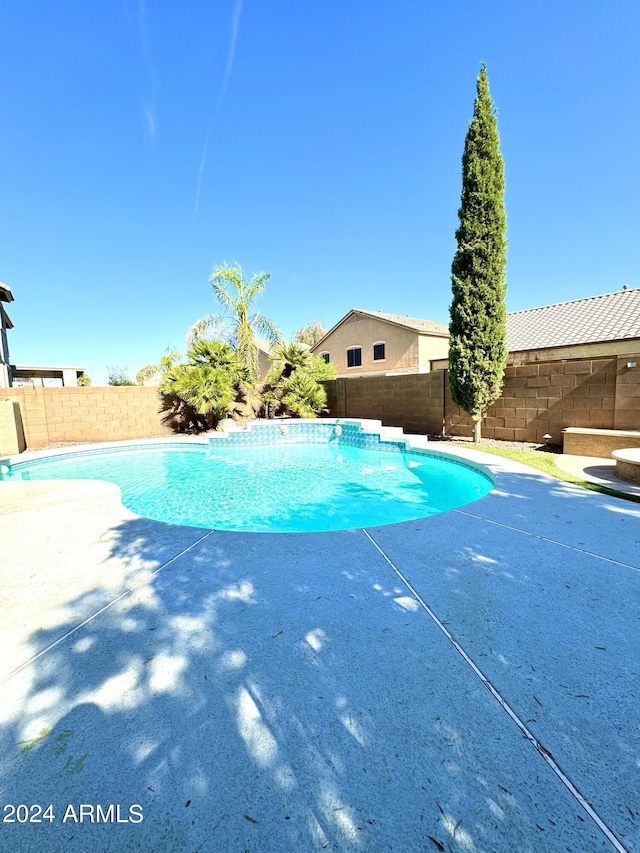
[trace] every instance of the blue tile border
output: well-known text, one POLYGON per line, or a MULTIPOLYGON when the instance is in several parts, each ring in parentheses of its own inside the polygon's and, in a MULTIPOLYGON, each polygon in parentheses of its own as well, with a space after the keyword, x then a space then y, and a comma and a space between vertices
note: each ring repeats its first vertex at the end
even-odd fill
POLYGON ((366 432, 357 424, 331 424, 312 422, 308 424, 298 423, 275 422, 263 424, 252 424, 248 429, 235 431, 220 437, 209 438, 209 448, 218 448, 244 446, 255 447, 277 444, 285 445, 303 443, 311 444, 326 443, 358 447, 393 452, 403 452, 406 448, 405 441, 385 441, 379 434, 366 432))
POLYGON ((51 462, 62 461, 78 457, 99 456, 137 452, 147 452, 155 450, 176 450, 194 452, 207 453, 207 445, 203 443, 194 443, 181 441, 153 442, 147 443, 124 443, 119 446, 80 448, 66 452, 58 453, 44 454, 32 459, 13 462, 7 461, 0 463, 0 479, 2 479, 2 466, 12 471, 24 470, 44 462, 51 462))

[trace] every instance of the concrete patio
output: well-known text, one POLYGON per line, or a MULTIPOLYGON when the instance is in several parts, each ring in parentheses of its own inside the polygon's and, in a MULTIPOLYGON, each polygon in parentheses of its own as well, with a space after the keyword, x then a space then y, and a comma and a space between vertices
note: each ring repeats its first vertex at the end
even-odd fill
POLYGON ((640 484, 621 479, 616 473, 616 459, 609 457, 589 457, 566 454, 559 454, 556 458, 556 464, 560 469, 581 479, 636 496, 640 497, 640 484))
POLYGON ((306 534, 240 534, 174 526, 138 518, 123 507, 113 484, 80 482, 0 482, 2 682, 0 688, 2 804, 52 806, 49 820, 0 823, 0 849, 15 851, 327 851, 559 851, 640 850, 640 643, 640 505, 573 487, 501 458, 461 449, 456 454, 485 463, 496 479, 496 488, 480 501, 428 519, 364 530, 306 534))

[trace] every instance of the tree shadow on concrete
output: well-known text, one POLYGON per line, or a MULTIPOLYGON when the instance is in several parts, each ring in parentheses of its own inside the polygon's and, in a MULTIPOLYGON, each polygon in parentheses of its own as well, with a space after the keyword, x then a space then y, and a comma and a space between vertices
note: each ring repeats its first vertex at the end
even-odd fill
MULTIPOLYGON (((82 626, 69 620, 64 638, 2 686, 2 788, 5 802, 53 805, 54 822, 0 825, 0 847, 17 851, 38 849, 159 850, 301 851, 312 850, 517 850, 562 849, 573 840, 577 849, 597 849, 599 834, 579 816, 579 810, 541 760, 532 779, 520 733, 509 728, 500 709, 359 530, 338 533, 289 535, 212 533, 82 626), (89 821, 89 806, 119 805, 121 823, 89 821), (141 805, 143 822, 129 822, 133 804, 141 805), (75 815, 62 820, 71 804, 75 815)), ((132 518, 114 530, 113 554, 152 560, 156 552, 153 522, 132 518)), ((61 638, 60 627, 33 631, 33 646, 44 649, 61 638)))

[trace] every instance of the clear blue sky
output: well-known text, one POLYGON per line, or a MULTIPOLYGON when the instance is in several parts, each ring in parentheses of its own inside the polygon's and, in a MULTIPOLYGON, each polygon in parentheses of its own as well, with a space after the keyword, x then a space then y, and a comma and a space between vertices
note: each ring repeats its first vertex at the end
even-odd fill
POLYGON ((0 6, 0 279, 12 288, 10 350, 13 363, 84 365, 95 384, 105 384, 108 366, 127 367, 131 376, 144 364, 157 361, 168 346, 182 348, 185 331, 200 315, 218 310, 208 280, 214 264, 238 261, 248 273, 267 269, 273 275, 260 307, 289 337, 312 316, 331 326, 354 306, 448 322, 451 265, 461 185, 461 156, 481 60, 487 64, 505 161, 509 244, 507 309, 516 310, 640 285, 640 4, 635 0, 556 0, 534 3, 461 0, 189 0, 183 3, 136 0, 9 0, 0 6))

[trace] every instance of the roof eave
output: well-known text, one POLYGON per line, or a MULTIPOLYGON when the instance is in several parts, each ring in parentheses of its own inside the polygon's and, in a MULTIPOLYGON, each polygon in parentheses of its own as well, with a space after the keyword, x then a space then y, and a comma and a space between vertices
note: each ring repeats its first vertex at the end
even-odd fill
POLYGON ((436 337, 449 338, 449 332, 419 329, 412 325, 392 320, 388 318, 380 316, 378 314, 361 309, 352 309, 337 323, 311 348, 313 352, 335 331, 349 319, 352 315, 357 314, 367 318, 374 319, 378 321, 422 335, 436 337))
POLYGON ((628 341, 640 340, 640 333, 621 337, 613 338, 606 338, 594 340, 592 339, 557 343, 547 343, 539 345, 520 347, 517 349, 513 349, 508 346, 507 347, 509 353, 535 352, 553 349, 558 349, 579 346, 586 346, 600 344, 607 344, 622 343, 628 341))
POLYGON ((434 336, 445 337, 449 337, 449 333, 435 330, 420 329, 409 323, 393 320, 387 317, 380 316, 374 312, 368 312, 361 309, 354 309, 355 312, 382 322, 420 334, 434 336))
POLYGON ((317 341, 311 348, 311 352, 315 352, 318 347, 351 316, 356 313, 361 313, 356 309, 352 309, 337 322, 330 330, 326 332, 324 336, 317 341))
POLYGON ((6 329, 10 329, 15 328, 9 316, 5 310, 1 305, 0 307, 1 315, 4 321, 4 325, 6 329))

